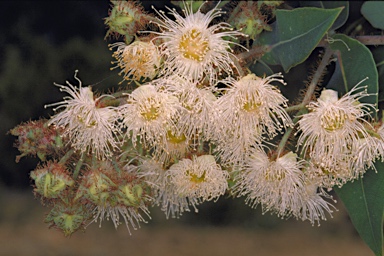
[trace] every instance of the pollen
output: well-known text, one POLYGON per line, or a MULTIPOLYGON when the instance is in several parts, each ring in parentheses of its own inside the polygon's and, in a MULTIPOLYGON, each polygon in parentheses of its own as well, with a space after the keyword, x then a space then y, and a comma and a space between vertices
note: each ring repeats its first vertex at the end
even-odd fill
POLYGON ((253 93, 257 95, 249 99, 246 95, 246 99, 242 106, 242 110, 246 111, 247 112, 258 112, 259 108, 261 107, 263 103, 259 100, 256 98, 259 98, 258 92, 257 91, 253 93))
POLYGON ((331 132, 342 128, 344 125, 347 119, 347 116, 345 112, 341 110, 336 111, 331 113, 324 113, 320 118, 320 122, 322 127, 326 130, 331 132))
POLYGON ((157 69, 160 65, 160 57, 157 48, 152 42, 136 41, 129 45, 124 44, 126 43, 118 42, 110 45, 111 49, 116 46, 117 50, 111 55, 117 60, 112 62, 112 64, 117 64, 116 66, 110 69, 120 68, 121 70, 119 74, 123 76, 124 80, 130 81, 131 80, 138 80, 141 78, 153 78, 157 73, 157 69))
POLYGON ((182 35, 179 45, 179 49, 182 54, 185 58, 199 62, 201 62, 204 58, 206 54, 209 50, 208 42, 207 38, 202 35, 202 33, 195 29, 193 29, 189 31, 182 35))
POLYGON ((205 181, 205 177, 206 171, 204 171, 202 175, 200 177, 197 175, 192 173, 191 174, 188 170, 187 173, 190 177, 190 181, 193 183, 197 183, 195 184, 201 183, 205 181))
POLYGON ((168 142, 175 144, 177 144, 182 143, 186 141, 186 136, 184 134, 178 135, 171 132, 173 131, 168 131, 167 134, 167 138, 168 142))
POLYGON ((143 109, 140 114, 144 119, 148 121, 155 120, 158 118, 160 110, 160 107, 153 104, 149 104, 148 106, 142 106, 143 109))

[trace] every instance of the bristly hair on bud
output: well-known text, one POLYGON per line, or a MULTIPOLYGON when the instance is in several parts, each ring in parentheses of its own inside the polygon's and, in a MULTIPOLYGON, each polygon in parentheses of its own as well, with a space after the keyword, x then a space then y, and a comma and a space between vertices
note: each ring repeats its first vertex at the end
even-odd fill
POLYGON ((145 13, 140 3, 136 1, 121 1, 111 0, 112 8, 109 12, 109 16, 105 19, 105 23, 109 28, 105 36, 105 39, 111 36, 118 38, 120 35, 125 36, 125 41, 129 44, 132 40, 137 32, 141 30, 148 24, 151 19, 150 15, 145 13))

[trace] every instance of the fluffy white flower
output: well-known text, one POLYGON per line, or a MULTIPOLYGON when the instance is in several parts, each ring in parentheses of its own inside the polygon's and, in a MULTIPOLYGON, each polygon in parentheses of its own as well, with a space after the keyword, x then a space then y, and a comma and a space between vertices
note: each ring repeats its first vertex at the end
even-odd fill
POLYGON ((282 95, 279 89, 270 83, 274 81, 285 84, 280 73, 264 78, 260 78, 253 74, 250 74, 237 81, 232 81, 230 87, 226 90, 224 95, 218 99, 217 106, 219 112, 215 121, 216 131, 216 135, 215 139, 219 144, 219 150, 224 161, 231 162, 242 162, 252 147, 259 145, 268 138, 272 138, 285 127, 291 126, 292 122, 289 116, 284 109, 288 100, 282 95))
MULTIPOLYGON (((303 115, 299 123, 299 128, 300 136, 298 140, 298 145, 302 147, 303 152, 308 152, 312 162, 320 168, 328 175, 334 176, 336 179, 340 179, 344 182, 356 178, 356 173, 360 173, 360 171, 351 170, 350 162, 355 158, 357 152, 352 149, 359 148, 362 144, 362 139, 369 139, 369 135, 366 129, 372 126, 362 118, 370 116, 369 112, 370 108, 374 108, 373 104, 362 103, 358 100, 368 95, 366 89, 357 93, 355 92, 362 89, 356 87, 339 99, 335 90, 323 90, 317 102, 312 102, 308 104, 309 113, 303 115)), ((367 163, 357 163, 357 166, 352 166, 352 168, 360 168, 367 163)), ((358 161, 366 161, 362 159, 358 161)))
POLYGON ((121 68, 119 75, 124 74, 123 76, 124 80, 138 80, 141 78, 147 78, 151 79, 155 77, 157 73, 157 69, 159 68, 161 58, 158 51, 156 46, 152 42, 136 41, 127 46, 124 42, 118 42, 110 45, 111 49, 117 46, 117 50, 113 53, 113 57, 117 59, 111 64, 118 64, 113 68, 121 68))
POLYGON ((311 177, 311 175, 305 175, 305 181, 303 186, 299 193, 298 202, 292 210, 292 214, 296 217, 304 221, 309 220, 313 226, 316 221, 320 226, 320 220, 326 220, 326 212, 332 217, 332 213, 335 208, 331 203, 325 200, 326 199, 332 200, 332 197, 325 192, 324 189, 318 186, 319 183, 322 183, 318 177, 311 177))
POLYGON ((127 127, 127 133, 132 132, 132 140, 134 144, 138 135, 144 143, 152 146, 160 143, 165 145, 168 130, 174 126, 173 120, 176 118, 180 104, 177 98, 169 93, 159 90, 154 86, 150 84, 146 84, 139 87, 130 94, 128 96, 127 103, 119 107, 123 124, 127 127))
POLYGON ((303 187, 304 181, 304 176, 301 170, 304 161, 297 160, 297 155, 291 152, 279 157, 275 160, 270 160, 266 153, 262 151, 254 151, 246 163, 244 170, 240 171, 236 177, 234 191, 241 195, 246 195, 246 203, 253 207, 261 204, 263 212, 272 211, 283 217, 288 216, 292 213, 292 209, 296 209, 300 201, 300 191, 303 187))
POLYGON ((182 159, 177 163, 172 165, 168 171, 171 183, 176 187, 176 193, 181 196, 188 197, 189 199, 200 198, 204 201, 208 201, 213 199, 217 199, 226 192, 228 185, 227 181, 228 173, 222 170, 220 166, 216 162, 212 155, 204 155, 197 157, 193 156, 193 159, 182 159))
POLYGON ((119 144, 116 140, 115 135, 119 133, 115 123, 117 119, 117 113, 116 108, 110 106, 104 107, 100 107, 100 99, 107 96, 103 95, 95 99, 91 87, 82 87, 81 81, 76 77, 77 71, 75 77, 80 84, 79 88, 75 88, 71 83, 67 82, 67 86, 55 84, 62 90, 70 95, 65 97, 63 101, 47 105, 44 107, 59 106, 53 110, 64 109, 53 116, 49 122, 49 126, 53 124, 64 128, 63 136, 67 136, 71 144, 74 148, 83 152, 93 153, 99 158, 105 158, 112 154, 113 149, 117 149, 119 144))
POLYGON ((151 32, 158 35, 157 38, 162 39, 163 43, 160 45, 161 51, 161 55, 165 57, 164 67, 162 74, 170 75, 175 73, 198 81, 207 76, 211 85, 215 84, 218 76, 221 72, 232 74, 234 65, 232 58, 236 58, 231 52, 230 42, 223 37, 234 37, 244 35, 237 31, 233 31, 229 24, 221 22, 210 26, 211 21, 218 17, 223 13, 220 9, 214 8, 205 14, 201 13, 200 9, 194 14, 192 10, 192 5, 185 5, 184 11, 185 19, 174 10, 168 9, 175 20, 169 18, 161 11, 156 11, 160 18, 159 20, 154 22, 160 27, 161 32, 151 32))
POLYGON ((167 219, 170 215, 172 218, 179 217, 185 211, 190 212, 189 206, 192 206, 196 212, 198 211, 196 206, 201 203, 201 200, 197 198, 188 198, 184 196, 177 194, 176 187, 170 182, 170 178, 167 174, 167 170, 164 169, 163 164, 157 161, 150 159, 148 159, 141 162, 143 163, 139 166, 140 174, 146 181, 150 185, 153 195, 153 205, 161 206, 161 210, 165 213, 167 219))
POLYGON ((216 102, 217 98, 209 88, 203 87, 201 88, 199 83, 181 77, 177 75, 169 76, 163 79, 158 79, 156 83, 158 86, 162 87, 171 92, 178 98, 182 106, 177 122, 177 126, 180 132, 185 134, 186 138, 193 139, 196 135, 203 136, 206 140, 211 136, 213 124, 215 120, 214 115, 217 113, 216 108, 216 102))

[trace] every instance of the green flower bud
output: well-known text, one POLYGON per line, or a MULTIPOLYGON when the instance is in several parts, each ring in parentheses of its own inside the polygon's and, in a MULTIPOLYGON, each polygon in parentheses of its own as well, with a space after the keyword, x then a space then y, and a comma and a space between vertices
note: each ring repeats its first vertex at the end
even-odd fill
POLYGON ((28 122, 21 124, 10 130, 10 134, 19 137, 15 144, 18 149, 22 154, 16 157, 16 163, 24 156, 29 155, 36 155, 41 159, 39 160, 45 161, 47 155, 51 155, 59 148, 63 146, 62 140, 60 136, 59 130, 52 126, 48 127, 45 124, 46 120, 40 120, 28 122))
POLYGON ((56 201, 53 208, 45 218, 45 222, 50 224, 50 227, 54 227, 62 231, 65 236, 69 236, 76 231, 80 229, 85 226, 85 221, 91 217, 90 213, 83 205, 74 203, 67 204, 62 201, 56 201))
POLYGON ((126 37, 126 41, 127 43, 131 42, 136 32, 145 27, 146 23, 149 23, 148 15, 145 14, 142 7, 134 1, 110 1, 113 3, 113 7, 109 13, 109 17, 105 18, 105 23, 109 28, 105 37, 112 35, 118 36, 122 35, 126 37))
POLYGON ((113 191, 116 190, 116 184, 108 177, 103 173, 99 171, 90 171, 82 177, 82 181, 76 196, 75 199, 76 200, 81 198, 90 200, 93 203, 97 205, 104 205, 107 203, 111 203, 111 196, 113 196, 113 191))
POLYGON ((35 187, 34 192, 46 198, 59 198, 62 193, 66 188, 74 185, 74 181, 65 168, 62 164, 52 162, 48 162, 46 166, 40 169, 31 172, 30 176, 35 182, 35 187))
POLYGON ((239 3, 239 11, 233 13, 234 17, 231 18, 231 24, 237 29, 241 30, 241 32, 249 36, 249 38, 253 40, 264 30, 271 31, 271 27, 267 24, 266 19, 264 15, 259 12, 258 2, 251 1, 249 2, 245 1, 239 3))
POLYGON ((118 196, 118 202, 123 204, 126 206, 138 206, 140 203, 142 198, 143 192, 143 188, 138 184, 132 186, 132 184, 124 184, 126 185, 122 185, 119 187, 118 196))

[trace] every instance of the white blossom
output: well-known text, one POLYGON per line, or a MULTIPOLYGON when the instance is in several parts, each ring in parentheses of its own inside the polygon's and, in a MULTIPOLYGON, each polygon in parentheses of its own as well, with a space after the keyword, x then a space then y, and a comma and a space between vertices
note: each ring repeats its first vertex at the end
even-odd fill
POLYGON ((189 199, 196 198, 200 198, 204 201, 208 201, 213 199, 217 199, 226 192, 228 185, 227 181, 228 173, 219 166, 212 155, 203 155, 198 157, 194 156, 192 159, 183 159, 169 168, 168 173, 171 182, 176 188, 176 193, 181 196, 188 197, 189 199))
POLYGON ((114 149, 117 149, 119 145, 115 135, 120 134, 116 126, 117 114, 116 108, 109 106, 100 106, 100 100, 108 95, 103 95, 95 99, 91 87, 82 87, 81 82, 76 76, 77 70, 74 78, 80 83, 79 89, 75 87, 67 81, 67 86, 56 84, 62 90, 70 95, 65 97, 63 101, 47 105, 44 107, 59 106, 53 110, 64 109, 52 117, 48 124, 65 128, 63 135, 67 137, 74 148, 83 152, 94 153, 99 158, 109 157, 114 149))
POLYGON ((289 116, 282 107, 286 106, 288 100, 282 95, 279 89, 270 83, 275 81, 284 84, 281 74, 277 74, 264 78, 260 78, 253 74, 250 74, 237 81, 231 81, 230 87, 224 91, 224 95, 219 98, 217 102, 217 106, 218 112, 215 119, 216 135, 214 139, 218 142, 218 149, 223 160, 227 162, 242 163, 250 151, 254 147, 258 147, 268 139, 273 137, 284 128, 293 125, 289 116))
MULTIPOLYGON (((365 87, 363 91, 356 93, 360 88, 356 87, 339 99, 335 90, 323 90, 317 102, 310 102, 308 106, 310 112, 303 115, 299 122, 299 132, 301 132, 298 142, 298 146, 301 146, 304 153, 308 153, 311 161, 327 175, 334 176, 335 180, 340 178, 339 186, 347 181, 358 177, 355 173, 361 173, 361 170, 355 171, 350 168, 362 168, 366 163, 360 162, 365 160, 359 159, 356 166, 350 166, 350 162, 354 161, 357 153, 355 149, 363 145, 362 139, 369 139, 369 135, 366 128, 371 129, 371 125, 363 117, 370 117, 369 111, 373 104, 363 103, 359 102, 360 99, 368 95, 365 87)), ((359 153, 364 154, 365 151, 359 153)))
POLYGON ((138 135, 145 144, 152 146, 165 143, 167 133, 170 127, 174 126, 174 120, 178 112, 178 108, 180 108, 180 104, 177 98, 171 94, 165 91, 161 91, 151 84, 147 84, 139 87, 130 94, 128 95, 127 104, 121 105, 119 108, 120 114, 123 120, 122 121, 127 129, 127 134, 132 133, 132 140, 135 145, 138 135))
POLYGON ((246 203, 253 207, 261 204, 263 212, 271 211, 275 212, 282 217, 287 217, 291 215, 292 209, 296 209, 300 201, 300 191, 303 187, 304 183, 304 176, 301 170, 303 164, 303 160, 298 160, 296 154, 290 152, 272 161, 265 152, 255 150, 246 163, 244 170, 239 171, 235 181, 236 183, 234 190, 239 196, 246 195, 246 203))
POLYGON ((214 8, 205 14, 201 13, 200 9, 194 14, 192 10, 192 6, 185 5, 184 12, 185 17, 183 17, 174 10, 168 9, 175 20, 168 18, 163 11, 156 11, 161 18, 155 22, 160 28, 162 32, 151 32, 157 34, 157 38, 164 41, 160 46, 161 54, 165 59, 162 73, 166 75, 175 74, 201 81, 206 75, 210 84, 214 85, 219 74, 222 72, 232 75, 233 71, 235 55, 231 53, 230 43, 232 43, 223 37, 234 37, 244 35, 237 31, 233 31, 229 24, 222 22, 210 26, 213 20, 218 17, 223 13, 220 9, 214 8))
POLYGON ((152 42, 136 41, 127 46, 124 42, 118 42, 110 45, 111 49, 117 46, 117 50, 113 53, 113 57, 117 60, 111 63, 117 65, 113 68, 121 68, 119 75, 123 74, 124 80, 138 80, 141 78, 147 78, 151 79, 155 77, 160 66, 161 57, 160 56, 157 48, 152 42))

